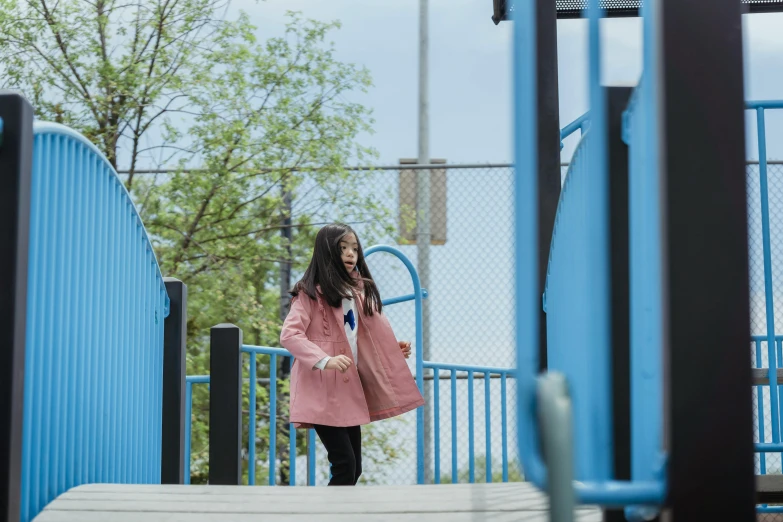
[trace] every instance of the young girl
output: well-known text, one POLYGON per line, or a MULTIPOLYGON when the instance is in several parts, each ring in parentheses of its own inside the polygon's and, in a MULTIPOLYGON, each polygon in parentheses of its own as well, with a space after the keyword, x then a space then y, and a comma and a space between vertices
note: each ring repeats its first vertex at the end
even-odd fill
POLYGON ((291 308, 281 331, 281 344, 296 357, 291 373, 290 404, 290 420, 298 428, 314 428, 327 451, 332 475, 329 485, 355 485, 362 473, 361 456, 361 425, 402 414, 423 405, 424 401, 405 361, 410 355, 410 342, 397 342, 387 318, 383 315, 380 294, 367 266, 358 237, 349 226, 336 224, 323 227, 317 234, 312 259, 302 279, 293 287, 291 308))

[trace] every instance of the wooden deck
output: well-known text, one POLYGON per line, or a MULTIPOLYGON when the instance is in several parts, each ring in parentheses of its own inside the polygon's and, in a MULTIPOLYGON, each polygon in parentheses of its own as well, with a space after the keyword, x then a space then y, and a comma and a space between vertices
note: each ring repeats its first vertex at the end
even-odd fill
MULTIPOLYGON (((297 522, 357 522, 404 521, 428 522, 433 521, 466 522, 482 521, 507 522, 547 522, 547 498, 528 483, 500 484, 405 486, 372 486, 351 488, 303 487, 191 486, 111 485, 99 484, 76 487, 60 496, 35 518, 34 522, 254 522, 266 521, 297 522)), ((575 519, 582 522, 601 522, 601 512, 593 508, 580 508, 575 519)))

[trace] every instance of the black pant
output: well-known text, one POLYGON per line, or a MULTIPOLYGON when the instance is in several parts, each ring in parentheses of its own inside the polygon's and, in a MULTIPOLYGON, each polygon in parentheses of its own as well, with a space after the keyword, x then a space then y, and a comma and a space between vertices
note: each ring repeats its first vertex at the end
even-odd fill
POLYGON ((319 425, 315 425, 314 428, 327 451, 329 461, 331 465, 331 471, 332 477, 328 486, 352 486, 356 484, 362 472, 361 445, 361 431, 360 426, 346 427, 335 427, 319 425))

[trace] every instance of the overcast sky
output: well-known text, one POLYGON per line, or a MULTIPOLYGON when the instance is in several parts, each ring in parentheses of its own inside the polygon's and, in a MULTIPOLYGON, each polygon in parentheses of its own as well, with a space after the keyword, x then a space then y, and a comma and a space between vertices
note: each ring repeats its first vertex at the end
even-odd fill
MULTIPOLYGON (((430 43, 431 156, 447 158, 449 162, 511 162, 511 111, 510 44, 512 25, 508 21, 495 26, 491 20, 492 0, 430 0, 430 43)), ((248 11, 260 38, 281 34, 287 10, 299 10, 308 17, 325 21, 339 19, 344 27, 333 35, 339 59, 367 66, 372 74, 374 86, 369 93, 355 98, 374 110, 375 134, 361 140, 379 150, 381 164, 396 163, 398 158, 416 156, 417 143, 418 0, 235 0, 231 9, 248 11)), ((783 98, 783 14, 745 16, 747 99, 783 98)), ((585 23, 579 20, 558 22, 561 124, 566 124, 587 109, 586 82, 585 23)), ((639 19, 606 20, 604 36, 605 47, 604 80, 613 84, 636 84, 641 70, 641 35, 639 19)), ((770 128, 783 130, 783 114, 767 116, 770 128)), ((772 142, 770 156, 783 157, 783 149, 772 142)))

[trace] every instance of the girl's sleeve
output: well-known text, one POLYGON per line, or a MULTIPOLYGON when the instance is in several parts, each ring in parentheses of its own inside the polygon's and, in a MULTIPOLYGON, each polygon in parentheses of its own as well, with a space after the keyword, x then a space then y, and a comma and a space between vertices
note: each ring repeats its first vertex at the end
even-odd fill
POLYGON ((292 301, 290 310, 284 322, 280 339, 281 345, 287 350, 306 367, 316 369, 317 365, 326 358, 328 362, 328 355, 319 347, 307 338, 306 332, 311 320, 311 305, 309 297, 296 296, 292 301))

